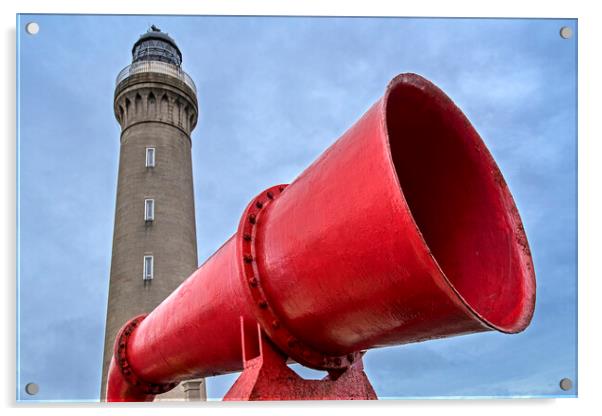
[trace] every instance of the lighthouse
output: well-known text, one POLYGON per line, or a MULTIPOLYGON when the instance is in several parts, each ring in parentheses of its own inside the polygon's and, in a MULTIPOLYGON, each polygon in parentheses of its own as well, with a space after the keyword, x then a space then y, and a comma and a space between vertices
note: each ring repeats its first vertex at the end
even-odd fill
MULTIPOLYGON (((119 164, 115 216, 101 388, 101 401, 106 399, 106 378, 117 332, 132 316, 150 312, 184 281, 198 267, 191 154, 191 134, 197 124, 198 108, 196 87, 192 79, 182 68, 182 54, 176 43, 169 35, 154 25, 135 42, 132 49, 132 62, 117 75, 114 97, 114 114, 121 128, 119 164)), ((206 400, 206 389, 202 378, 183 382, 173 390, 157 397, 158 400, 206 400)))

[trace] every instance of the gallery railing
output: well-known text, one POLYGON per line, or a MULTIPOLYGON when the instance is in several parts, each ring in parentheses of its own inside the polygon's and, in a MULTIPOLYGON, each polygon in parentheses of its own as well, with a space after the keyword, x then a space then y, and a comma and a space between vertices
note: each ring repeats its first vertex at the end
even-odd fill
POLYGON ((153 72, 165 74, 178 78, 191 88, 196 94, 196 87, 191 77, 179 67, 171 64, 155 61, 144 61, 131 64, 122 69, 119 73, 116 79, 116 86, 122 81, 130 76, 138 73, 153 72))

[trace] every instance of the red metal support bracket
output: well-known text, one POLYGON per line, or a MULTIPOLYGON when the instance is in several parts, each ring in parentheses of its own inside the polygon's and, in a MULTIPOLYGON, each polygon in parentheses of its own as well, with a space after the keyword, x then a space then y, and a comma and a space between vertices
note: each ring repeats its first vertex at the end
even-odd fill
POLYGON ((243 360, 243 371, 223 399, 225 401, 284 400, 376 400, 377 396, 363 369, 363 363, 361 357, 345 370, 339 371, 329 371, 327 376, 321 380, 307 380, 302 378, 287 366, 287 357, 273 345, 263 332, 261 326, 257 323, 257 335, 246 333, 241 316, 241 336, 243 360), (258 343, 258 356, 249 356, 253 351, 257 351, 257 345, 253 346, 254 341, 258 343))

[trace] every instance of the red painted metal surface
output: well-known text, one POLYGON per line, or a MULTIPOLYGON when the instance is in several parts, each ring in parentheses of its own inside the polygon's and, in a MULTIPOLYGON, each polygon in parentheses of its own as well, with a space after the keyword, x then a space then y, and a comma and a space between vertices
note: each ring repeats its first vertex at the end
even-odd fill
POLYGON ((268 189, 251 201, 241 219, 237 233, 128 335, 126 363, 110 367, 107 400, 147 400, 152 391, 145 387, 133 388, 119 369, 128 368, 144 386, 165 384, 191 378, 243 370, 239 323, 241 316, 249 332, 258 321, 268 337, 285 356, 310 367, 342 372, 358 361, 360 350, 490 330, 516 334, 530 323, 535 301, 535 277, 527 240, 515 205, 501 173, 476 131, 458 108, 440 89, 416 74, 401 74, 390 83, 385 94, 366 114, 288 187, 282 185, 268 189))
POLYGON ((364 371, 361 356, 347 369, 340 371, 330 371, 322 380, 307 380, 302 378, 286 365, 287 357, 280 352, 263 333, 261 327, 257 324, 257 335, 251 337, 242 330, 243 356, 243 372, 224 397, 223 401, 281 400, 376 400, 377 396, 364 371), (257 343, 259 347, 257 356, 245 354, 244 345, 248 345, 252 342, 257 343))

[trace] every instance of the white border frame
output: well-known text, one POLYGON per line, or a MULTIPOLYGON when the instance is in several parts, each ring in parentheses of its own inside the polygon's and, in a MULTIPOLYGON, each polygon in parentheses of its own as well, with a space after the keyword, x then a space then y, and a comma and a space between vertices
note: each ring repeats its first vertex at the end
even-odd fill
MULTIPOLYGON (((71 0, 21 0, 17 2, 3 2, 0 17, 5 36, 2 84, 5 97, 0 103, 1 125, 8 129, 1 153, 4 158, 2 177, 2 191, 8 201, 16 196, 15 153, 16 118, 15 107, 15 13, 63 13, 180 14, 275 15, 418 16, 475 17, 551 17, 579 19, 579 210, 579 399, 497 400, 436 400, 364 402, 202 403, 177 406, 180 415, 216 414, 239 414, 242 410, 248 415, 279 415, 285 412, 291 415, 330 414, 334 411, 342 411, 349 415, 364 415, 377 409, 379 414, 397 415, 401 412, 418 412, 422 414, 469 415, 507 416, 509 412, 552 415, 591 414, 599 407, 602 366, 600 319, 602 315, 602 280, 597 278, 600 266, 598 260, 602 245, 599 237, 602 233, 602 198, 599 185, 602 177, 601 149, 602 125, 599 121, 602 69, 599 45, 602 34, 602 16, 596 2, 575 2, 554 0, 527 2, 523 0, 512 0, 485 2, 470 0, 424 0, 417 2, 334 0, 317 2, 312 0, 256 0, 252 2, 241 0, 206 0, 199 2, 184 0, 145 0, 144 4, 117 0, 96 0, 75 3, 71 0)), ((15 281, 16 267, 15 234, 16 204, 2 204, 1 227, 6 230, 0 255, 0 263, 6 266, 3 292, 6 311, 4 315, 5 341, 1 343, 2 355, 1 367, 7 369, 0 381, 0 394, 6 415, 39 413, 40 408, 48 415, 114 414, 143 415, 170 414, 174 411, 165 409, 177 405, 168 403, 115 405, 81 404, 39 405, 19 403, 16 408, 15 317, 15 281)))

